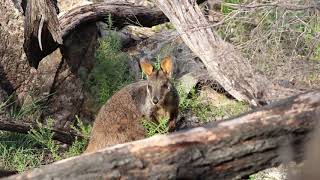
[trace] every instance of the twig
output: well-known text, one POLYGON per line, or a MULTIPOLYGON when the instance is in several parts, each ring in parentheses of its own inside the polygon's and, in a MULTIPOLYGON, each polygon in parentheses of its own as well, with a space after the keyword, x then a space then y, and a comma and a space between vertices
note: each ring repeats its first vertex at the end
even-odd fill
MULTIPOLYGON (((0 130, 27 134, 31 129, 36 127, 38 126, 36 123, 26 122, 20 119, 15 119, 8 117, 4 115, 0 115, 0 130)), ((53 139, 54 139, 67 144, 71 144, 74 141, 76 137, 81 138, 83 138, 83 136, 71 130, 70 131, 66 131, 55 129, 51 129, 54 133, 53 139)))
POLYGON ((279 2, 269 3, 264 4, 260 3, 247 5, 239 4, 227 3, 223 3, 224 6, 228 6, 229 8, 238 9, 253 9, 267 7, 272 7, 277 8, 275 7, 283 8, 287 10, 292 10, 297 11, 309 9, 316 9, 320 10, 320 3, 319 3, 312 5, 301 5, 285 3, 280 3, 280 0, 279 2))

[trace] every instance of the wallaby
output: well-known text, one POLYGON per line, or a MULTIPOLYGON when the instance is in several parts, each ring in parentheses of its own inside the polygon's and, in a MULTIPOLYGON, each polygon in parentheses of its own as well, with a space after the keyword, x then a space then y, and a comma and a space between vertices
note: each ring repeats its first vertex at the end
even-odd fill
POLYGON ((145 138, 145 130, 141 123, 142 118, 152 121, 158 122, 160 117, 164 117, 169 118, 169 130, 173 130, 175 126, 175 121, 178 115, 179 96, 176 89, 171 81, 171 76, 173 68, 173 63, 171 57, 165 57, 160 64, 160 70, 155 70, 148 60, 144 59, 140 60, 140 64, 142 71, 147 75, 147 80, 140 81, 126 86, 114 94, 100 110, 94 122, 90 140, 85 153, 94 152, 108 146, 127 142, 145 138))

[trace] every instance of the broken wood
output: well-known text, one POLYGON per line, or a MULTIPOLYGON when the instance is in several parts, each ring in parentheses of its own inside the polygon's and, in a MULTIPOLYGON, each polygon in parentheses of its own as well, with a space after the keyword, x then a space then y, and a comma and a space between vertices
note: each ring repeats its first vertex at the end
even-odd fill
MULTIPOLYGON (((4 115, 0 115, 0 130, 27 134, 32 128, 36 128, 39 126, 35 123, 29 122, 24 122, 23 120, 15 119, 10 118, 4 115)), ((82 136, 74 131, 70 130, 71 131, 66 131, 55 129, 51 129, 54 133, 53 139, 54 139, 67 144, 72 144, 74 141, 76 137, 80 138, 84 138, 82 136)))
POLYGON ((76 7, 63 15, 59 18, 60 24, 62 28, 62 36, 65 37, 77 27, 83 24, 94 22, 107 19, 110 16, 112 20, 114 28, 120 29, 126 25, 131 24, 139 25, 145 27, 149 27, 168 21, 167 17, 158 8, 150 9, 146 7, 137 5, 132 3, 115 1, 107 1, 109 2, 95 3, 82 6, 76 7))
POLYGON ((37 68, 38 65, 41 59, 55 50, 58 46, 58 44, 62 44, 61 30, 60 27, 57 15, 57 4, 56 0, 28 0, 25 14, 24 35, 25 40, 24 45, 24 49, 26 53, 29 64, 33 67, 37 68))
POLYGON ((54 51, 58 46, 58 44, 62 44, 62 39, 64 39, 79 26, 98 21, 105 21, 109 16, 112 18, 113 28, 120 29, 126 25, 130 24, 134 24, 146 27, 149 27, 168 21, 168 20, 161 10, 156 8, 152 9, 127 2, 111 1, 99 3, 95 3, 76 7, 67 12, 60 17, 59 18, 59 22, 55 20, 58 18, 56 14, 53 10, 54 6, 46 0, 39 1, 37 0, 32 0, 28 2, 25 27, 25 49, 27 53, 28 59, 32 67, 37 67, 42 58, 54 51), (51 24, 55 25, 56 29, 50 28, 51 24), (42 43, 42 51, 40 42, 47 42, 44 44, 42 43), (47 26, 49 31, 45 31, 47 26), (34 6, 37 11, 33 10, 34 6), (42 32, 37 30, 43 29, 42 32), (42 24, 44 28, 40 28, 42 24), (42 37, 39 41, 38 37, 42 37), (46 13, 43 16, 43 11, 46 13))
POLYGON ((8 94, 12 94, 15 91, 17 95, 21 92, 20 87, 24 86, 24 82, 28 79, 30 72, 30 68, 26 59, 26 56, 23 47, 24 40, 23 35, 23 23, 24 18, 22 15, 15 7, 14 1, 10 0, 0 0, 0 10, 1 14, 0 19, 0 73, 0 85, 8 94))
POLYGON ((158 7, 163 11, 173 24, 185 43, 202 61, 208 70, 210 75, 230 94, 238 100, 247 102, 253 106, 259 106, 281 98, 291 96, 297 93, 298 91, 283 88, 275 85, 263 75, 256 72, 250 64, 248 60, 243 57, 240 52, 236 50, 234 46, 222 39, 212 28, 201 11, 198 5, 194 1, 176 0, 155 0, 158 7))
POLYGON ((319 119, 320 107, 320 90, 298 95, 247 113, 243 115, 233 119, 210 124, 206 126, 167 135, 161 135, 142 140, 114 146, 94 153, 71 158, 18 175, 12 176, 6 179, 34 179, 32 180, 52 179, 151 179, 240 179, 263 169, 277 165, 282 162, 281 149, 291 146, 294 151, 293 156, 293 160, 300 160, 303 154, 304 149, 303 147, 308 138, 308 134, 312 131, 319 119))

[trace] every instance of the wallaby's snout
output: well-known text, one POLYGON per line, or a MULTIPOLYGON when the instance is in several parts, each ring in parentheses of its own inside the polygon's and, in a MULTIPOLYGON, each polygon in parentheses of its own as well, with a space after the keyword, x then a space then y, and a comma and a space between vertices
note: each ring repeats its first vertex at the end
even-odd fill
POLYGON ((153 97, 152 101, 155 105, 159 102, 159 98, 155 97, 153 97))
POLYGON ((157 106, 158 105, 162 105, 164 104, 167 97, 168 93, 172 92, 173 85, 170 80, 172 72, 173 63, 171 57, 167 57, 162 60, 160 64, 160 68, 159 70, 155 70, 151 64, 145 59, 142 59, 140 62, 141 67, 143 72, 146 74, 147 78, 148 85, 147 86, 147 90, 149 98, 153 105, 157 106))

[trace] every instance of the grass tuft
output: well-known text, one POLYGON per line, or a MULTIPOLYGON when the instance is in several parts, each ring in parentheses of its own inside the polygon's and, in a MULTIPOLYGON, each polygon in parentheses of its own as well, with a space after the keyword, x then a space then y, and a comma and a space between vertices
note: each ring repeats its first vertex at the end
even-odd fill
POLYGON ((146 131, 146 137, 150 137, 157 134, 167 134, 169 129, 168 127, 168 123, 169 119, 167 118, 160 118, 159 121, 159 123, 154 122, 146 119, 142 119, 142 124, 144 127, 146 131))

